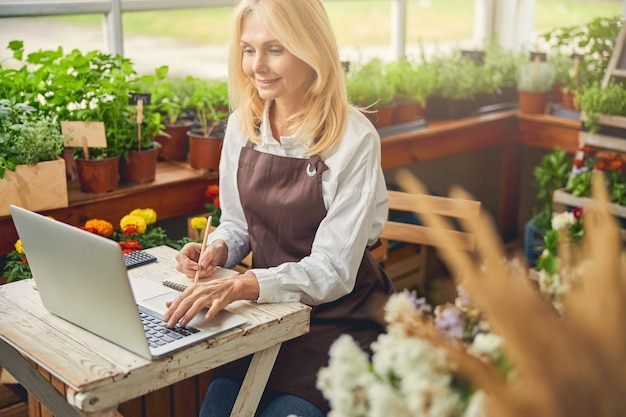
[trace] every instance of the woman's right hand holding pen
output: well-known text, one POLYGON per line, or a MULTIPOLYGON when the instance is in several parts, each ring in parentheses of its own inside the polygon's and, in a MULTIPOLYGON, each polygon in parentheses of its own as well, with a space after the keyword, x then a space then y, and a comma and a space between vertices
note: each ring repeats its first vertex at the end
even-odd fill
POLYGON ((199 273, 199 278, 209 277, 219 265, 223 265, 227 261, 228 251, 226 243, 221 240, 216 240, 205 247, 204 252, 200 243, 191 242, 185 245, 177 254, 175 258, 177 263, 176 269, 184 274, 190 279, 194 279, 197 270, 199 273))
MULTIPOLYGON (((172 302, 167 303, 168 311, 162 316, 170 328, 177 324, 184 326, 197 314, 204 308, 208 308, 205 316, 208 320, 213 317, 232 302, 238 300, 253 300, 258 299, 260 289, 255 275, 251 271, 245 274, 205 281, 188 286, 186 290, 172 302)), ((189 243, 176 255, 177 269, 191 279, 195 277, 196 272, 200 267, 200 277, 209 277, 219 265, 223 265, 227 258, 228 249, 224 241, 218 240, 206 245, 204 252, 200 243, 189 243)))

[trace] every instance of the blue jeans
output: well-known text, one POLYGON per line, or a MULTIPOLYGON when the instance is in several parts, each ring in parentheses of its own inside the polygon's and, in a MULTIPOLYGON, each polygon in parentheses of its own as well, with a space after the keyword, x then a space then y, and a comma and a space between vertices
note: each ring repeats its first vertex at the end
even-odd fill
MULTIPOLYGON (((325 417, 324 413, 312 403, 298 396, 266 390, 263 395, 256 413, 255 417, 286 417, 289 415, 295 415, 299 417, 325 417)), ((240 389, 240 384, 233 380, 228 378, 218 378, 212 381, 206 394, 200 413, 200 417, 229 417, 240 389)))

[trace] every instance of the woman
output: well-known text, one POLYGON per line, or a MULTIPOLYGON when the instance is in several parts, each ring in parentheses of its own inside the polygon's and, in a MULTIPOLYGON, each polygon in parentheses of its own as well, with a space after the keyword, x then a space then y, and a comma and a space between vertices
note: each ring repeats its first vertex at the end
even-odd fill
MULTIPOLYGON (((169 308, 164 318, 170 326, 185 323, 206 306, 208 319, 235 300, 254 300, 260 303, 299 301, 313 306, 310 333, 283 344, 257 414, 263 416, 323 416, 329 406, 315 386, 318 369, 327 364, 329 347, 340 334, 349 333, 365 350, 383 329, 380 324, 381 310, 393 287, 366 247, 375 244, 387 218, 388 198, 380 161, 380 138, 368 119, 348 104, 338 51, 326 13, 320 0, 243 0, 235 12, 235 30, 230 51, 229 92, 233 112, 228 122, 220 164, 220 200, 222 211, 220 226, 210 235, 208 245, 199 260, 200 244, 187 244, 177 256, 178 270, 192 278, 198 268, 203 276, 209 276, 218 265, 233 266, 252 250, 253 268, 243 275, 190 286, 169 308)), ((206 396, 201 416, 229 416, 250 358, 218 369, 206 396)))

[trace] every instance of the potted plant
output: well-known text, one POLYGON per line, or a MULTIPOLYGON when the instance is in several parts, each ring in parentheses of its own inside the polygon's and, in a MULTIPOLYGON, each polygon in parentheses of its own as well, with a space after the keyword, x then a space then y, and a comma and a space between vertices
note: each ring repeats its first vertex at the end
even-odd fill
POLYGON ((394 123, 399 124, 413 121, 424 116, 424 112, 427 104, 427 100, 431 93, 435 84, 435 77, 433 73, 427 69, 425 65, 421 65, 410 61, 405 58, 389 63, 386 70, 388 81, 394 88, 395 92, 394 100, 396 104, 394 123))
POLYGON ((160 67, 165 73, 163 79, 149 85, 147 89, 151 92, 152 102, 156 109, 162 116, 164 125, 163 132, 155 137, 155 141, 161 144, 158 154, 160 160, 186 160, 188 156, 188 143, 187 132, 193 127, 193 121, 189 111, 191 107, 191 98, 193 94, 195 84, 190 76, 183 78, 167 78, 168 67, 160 67))
POLYGON ((429 60, 427 65, 431 72, 436 75, 436 83, 426 111, 426 118, 445 119, 455 119, 469 116, 476 108, 474 100, 477 93, 485 90, 484 83, 487 78, 484 77, 482 66, 478 65, 468 57, 462 55, 458 49, 446 55, 440 55, 429 60))
POLYGON ((584 122, 583 129, 592 134, 599 133, 614 136, 626 138, 626 90, 622 84, 616 81, 611 81, 603 88, 600 83, 596 81, 583 90, 580 96, 580 105, 583 113, 581 118, 584 122))
POLYGON ((376 128, 380 128, 388 126, 393 123, 395 89, 393 85, 389 83, 385 72, 386 71, 384 63, 379 59, 372 59, 363 63, 352 65, 349 71, 346 75, 346 84, 348 99, 354 105, 360 108, 371 121, 376 128))
POLYGON ((493 104, 509 104, 517 101, 517 71, 519 64, 527 59, 522 52, 504 48, 496 43, 487 46, 483 68, 483 74, 491 79, 492 84, 493 104))
POLYGON ((65 173, 65 162, 60 157, 63 149, 65 137, 61 133, 59 122, 52 116, 36 111, 33 107, 7 99, 0 99, 0 215, 9 215, 8 204, 16 204, 32 210, 38 210, 67 207, 68 203, 67 183, 65 173))
POLYGON ((190 105, 195 114, 195 118, 200 128, 188 130, 189 144, 189 160, 192 168, 204 170, 217 170, 219 166, 220 155, 223 141, 224 125, 227 119, 229 106, 227 81, 221 79, 205 80, 193 79, 194 90, 190 100, 190 105))
POLYGON ((553 210, 553 195, 555 191, 566 186, 572 167, 572 161, 570 156, 566 151, 559 149, 555 149, 544 155, 539 164, 534 168, 533 173, 537 190, 537 198, 541 205, 538 210, 535 208, 533 217, 525 224, 525 234, 524 245, 527 262, 531 265, 535 264, 540 253, 539 249, 543 244, 543 237, 547 231, 551 228, 551 221, 553 210))
POLYGON ((133 139, 128 144, 128 149, 124 152, 120 162, 120 168, 121 180, 125 182, 134 184, 151 182, 155 180, 157 164, 158 154, 161 144, 155 140, 156 135, 162 132, 163 125, 161 119, 161 114, 157 112, 150 112, 144 116, 143 123, 134 123, 133 139))
POLYGON ((550 49, 553 55, 569 56, 576 55, 585 56, 580 62, 581 86, 603 79, 611 56, 614 50, 623 21, 621 16, 613 16, 611 17, 598 17, 584 24, 558 27, 542 34, 540 38, 550 49))
POLYGON ((523 113, 536 114, 541 114, 545 113, 547 103, 555 81, 556 72, 554 67, 551 63, 547 62, 534 61, 521 64, 519 68, 518 79, 518 95, 519 111, 523 113))

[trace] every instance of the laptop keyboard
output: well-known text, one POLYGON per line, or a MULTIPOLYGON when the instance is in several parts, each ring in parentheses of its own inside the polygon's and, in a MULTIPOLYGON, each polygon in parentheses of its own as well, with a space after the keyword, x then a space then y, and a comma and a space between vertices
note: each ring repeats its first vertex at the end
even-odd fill
POLYGON ((151 347, 158 347, 186 337, 199 332, 198 329, 191 327, 181 327, 178 325, 171 329, 167 327, 165 322, 160 318, 154 316, 141 306, 138 306, 140 315, 148 342, 151 347))

